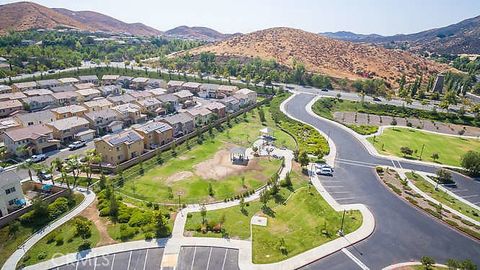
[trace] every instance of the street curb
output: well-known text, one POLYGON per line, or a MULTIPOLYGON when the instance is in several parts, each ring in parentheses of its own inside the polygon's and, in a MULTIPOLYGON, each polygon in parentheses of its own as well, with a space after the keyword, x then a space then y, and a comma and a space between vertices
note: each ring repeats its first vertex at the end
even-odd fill
MULTIPOLYGON (((412 266, 418 266, 423 264, 419 262, 405 262, 403 263, 399 263, 392 265, 390 265, 382 269, 383 270, 395 270, 403 267, 412 266)), ((434 264, 434 266, 441 267, 448 269, 449 268, 445 265, 441 264, 434 264)))

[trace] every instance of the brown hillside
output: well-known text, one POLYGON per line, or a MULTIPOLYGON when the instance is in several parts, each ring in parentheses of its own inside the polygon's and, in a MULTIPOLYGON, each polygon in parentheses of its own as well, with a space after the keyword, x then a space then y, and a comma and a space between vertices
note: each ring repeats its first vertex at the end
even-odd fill
POLYGON ((35 3, 27 2, 19 2, 10 4, 0 5, 0 34, 6 34, 9 30, 20 31, 36 28, 53 28, 57 26, 65 26, 82 29, 93 30, 89 27, 81 23, 62 14, 56 12, 48 8, 35 3))
POLYGON ((409 78, 412 79, 421 72, 425 74, 434 74, 449 69, 448 66, 436 63, 403 51, 389 50, 377 46, 353 43, 331 39, 315 34, 291 28, 272 28, 236 37, 217 43, 203 46, 192 50, 192 54, 209 51, 218 55, 248 57, 259 57, 265 59, 274 59, 279 63, 291 67, 294 59, 303 63, 307 69, 312 72, 326 74, 334 77, 354 79, 361 78, 363 74, 369 73, 374 77, 384 79, 388 82, 393 83, 404 74, 409 78))

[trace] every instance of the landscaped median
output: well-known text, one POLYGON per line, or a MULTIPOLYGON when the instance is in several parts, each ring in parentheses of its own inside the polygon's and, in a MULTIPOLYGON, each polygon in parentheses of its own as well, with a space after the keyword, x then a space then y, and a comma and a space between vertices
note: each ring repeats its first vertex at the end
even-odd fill
POLYGON ((467 218, 461 217, 464 215, 478 221, 478 216, 479 212, 464 204, 445 193, 439 191, 435 191, 435 187, 416 173, 408 172, 405 170, 394 169, 387 167, 377 167, 376 171, 381 180, 395 193, 402 198, 434 217, 465 233, 470 235, 475 238, 480 239, 480 226, 467 218))
POLYGON ((427 161, 436 162, 442 164, 454 166, 460 166, 462 156, 469 151, 480 149, 480 140, 463 138, 455 136, 450 136, 421 131, 409 128, 398 128, 386 128, 381 135, 368 138, 368 141, 376 148, 379 153, 392 155, 405 158, 427 161), (401 150, 407 148, 412 151, 410 154, 401 150))

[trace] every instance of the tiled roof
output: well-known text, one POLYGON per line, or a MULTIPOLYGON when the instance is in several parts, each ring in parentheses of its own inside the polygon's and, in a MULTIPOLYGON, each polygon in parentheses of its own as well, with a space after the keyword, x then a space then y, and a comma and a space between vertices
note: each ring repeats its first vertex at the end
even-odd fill
POLYGON ((52 109, 51 110, 51 111, 59 114, 72 113, 84 112, 88 110, 84 107, 79 105, 70 105, 68 106, 60 107, 52 109))
POLYGON ((34 125, 32 126, 25 127, 23 128, 19 128, 8 131, 5 132, 4 135, 9 137, 10 138, 14 141, 19 141, 28 139, 32 139, 34 140, 39 138, 40 137, 45 136, 52 132, 52 130, 46 126, 44 125, 34 125))
POLYGON ((159 122, 153 121, 155 122, 146 123, 134 129, 136 130, 145 133, 149 133, 155 131, 164 132, 172 129, 172 128, 169 124, 161 122, 159 122))
POLYGON ((75 127, 83 125, 88 125, 89 123, 86 119, 79 117, 73 116, 75 117, 71 117, 55 121, 47 124, 48 125, 54 127, 58 130, 67 130, 72 128, 75 127))

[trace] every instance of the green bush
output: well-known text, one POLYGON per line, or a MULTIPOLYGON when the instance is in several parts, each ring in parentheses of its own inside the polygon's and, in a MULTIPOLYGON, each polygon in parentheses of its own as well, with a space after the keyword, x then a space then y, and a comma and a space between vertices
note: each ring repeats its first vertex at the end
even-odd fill
POLYGON ((152 218, 152 213, 149 211, 141 212, 143 211, 136 210, 131 216, 128 222, 128 225, 132 227, 140 227, 145 225, 151 222, 152 218))
POLYGON ((79 245, 78 250, 79 251, 87 250, 91 248, 91 244, 92 245, 90 241, 86 240, 83 242, 81 242, 83 243, 79 245))
POLYGON ((137 230, 131 227, 126 224, 121 224, 120 227, 120 239, 123 241, 125 241, 133 237, 136 234, 137 230))
POLYGON ((37 256, 37 259, 40 260, 44 260, 47 256, 48 255, 44 252, 40 252, 37 256))
POLYGON ((48 212, 49 218, 53 220, 59 217, 63 214, 68 211, 69 207, 69 203, 68 199, 64 198, 65 197, 61 197, 57 199, 52 203, 48 206, 48 212))

